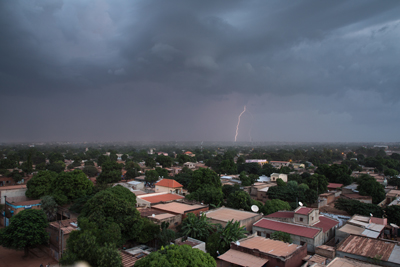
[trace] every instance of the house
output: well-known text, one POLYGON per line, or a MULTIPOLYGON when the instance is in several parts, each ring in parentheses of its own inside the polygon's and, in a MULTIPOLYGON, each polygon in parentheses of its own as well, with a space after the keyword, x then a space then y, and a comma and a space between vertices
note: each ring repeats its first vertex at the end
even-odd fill
POLYGON ((168 156, 168 153, 164 152, 157 152, 157 156, 158 155, 168 156))
POLYGON ((386 203, 388 204, 392 202, 400 197, 400 190, 391 190, 387 193, 386 194, 386 203))
POLYGON ((287 174, 277 173, 273 173, 270 175, 271 181, 272 182, 276 182, 278 178, 282 179, 285 183, 286 182, 288 181, 288 177, 287 174))
POLYGON ((127 183, 132 190, 143 190, 144 188, 144 182, 134 181, 131 181, 127 182, 127 183))
POLYGON ((336 241, 339 242, 343 240, 352 234, 376 238, 382 237, 384 232, 385 227, 387 224, 387 218, 382 218, 384 219, 357 215, 353 215, 343 226, 337 229, 336 234, 336 241))
POLYGON ((277 186, 277 184, 275 183, 262 183, 259 182, 255 183, 253 185, 244 187, 244 191, 248 192, 252 199, 258 200, 259 201, 264 202, 268 200, 268 196, 267 193, 270 187, 277 186))
POLYGON ((169 202, 171 203, 153 205, 152 208, 156 210, 159 210, 167 212, 173 214, 181 214, 182 216, 182 220, 186 218, 189 213, 192 213, 198 216, 203 212, 208 211, 209 207, 205 205, 191 204, 184 203, 178 202, 169 202))
POLYGON ((276 240, 269 239, 254 235, 248 237, 231 243, 230 250, 223 254, 218 256, 219 262, 218 266, 222 267, 235 266, 251 266, 276 267, 274 266, 283 267, 298 267, 304 264, 302 260, 307 254, 306 244, 302 245, 291 244, 276 240))
POLYGON ((0 175, 0 187, 5 186, 9 186, 14 185, 16 184, 14 180, 12 179, 14 178, 3 176, 0 175))
POLYGON ((329 183, 327 187, 327 188, 329 191, 334 190, 332 191, 340 190, 343 186, 343 184, 335 183, 329 183))
POLYGON ((342 187, 342 194, 348 194, 359 193, 358 189, 357 191, 358 184, 354 183, 351 184, 344 187, 342 187))
POLYGON ((224 207, 219 208, 215 209, 205 212, 207 218, 209 218, 211 223, 217 224, 218 222, 221 226, 225 227, 228 222, 232 220, 240 222, 240 226, 244 226, 246 230, 250 232, 252 229, 253 223, 260 219, 262 216, 262 214, 240 210, 233 209, 224 207))
POLYGON ((166 179, 164 178, 155 184, 155 192, 157 193, 162 192, 173 193, 182 194, 183 186, 183 185, 176 181, 172 179, 166 179))
POLYGON ((50 239, 49 240, 50 246, 48 251, 51 256, 58 261, 59 261, 63 253, 66 249, 67 240, 71 232, 75 230, 78 230, 77 219, 70 219, 58 221, 50 222, 49 225, 45 230, 49 235, 50 239))
POLYGON ((378 263, 382 266, 400 266, 400 247, 397 241, 386 240, 378 239, 362 236, 351 234, 337 246, 336 253, 337 257, 350 258, 366 262, 374 263, 378 263))
POLYGON ((23 198, 19 197, 21 198, 14 198, 17 199, 22 199, 22 201, 19 200, 15 201, 11 201, 11 197, 10 199, 9 197, 5 203, 5 207, 9 212, 8 214, 4 211, 1 212, 0 217, 0 225, 3 226, 8 226, 9 224, 9 219, 13 216, 17 215, 20 211, 27 209, 41 209, 41 200, 27 200, 26 196, 23 198))
POLYGON ((192 247, 192 248, 196 248, 206 253, 207 253, 206 248, 206 243, 202 241, 189 237, 187 237, 185 241, 183 237, 181 237, 172 242, 174 242, 177 245, 188 245, 192 247))
POLYGON ((196 164, 192 162, 187 162, 183 164, 183 167, 186 167, 190 169, 195 169, 196 168, 196 164))
POLYGON ((324 245, 329 240, 335 237, 335 231, 339 223, 338 221, 325 216, 319 215, 318 209, 303 207, 299 207, 294 211, 279 211, 265 216, 265 220, 272 220, 276 222, 264 221, 253 225, 253 231, 259 231, 258 235, 269 237, 269 235, 275 231, 283 231, 290 234, 294 243, 302 245, 304 243, 308 243, 308 251, 314 252, 316 246, 324 245))
POLYGON ((293 168, 296 169, 300 169, 305 168, 305 164, 301 163, 292 163, 293 168))
POLYGON ((184 155, 190 156, 191 157, 195 157, 195 154, 191 153, 193 152, 187 151, 183 153, 185 154, 184 155))
POLYGON ((163 222, 169 223, 169 228, 172 229, 181 224, 182 220, 182 214, 174 214, 161 210, 150 208, 138 208, 138 210, 142 218, 147 218, 154 222, 155 224, 160 225, 160 227, 163 222))
POLYGON ((153 249, 145 245, 142 245, 135 247, 124 250, 119 250, 119 253, 121 257, 123 267, 133 267, 138 260, 143 258, 150 254, 153 250, 153 249))
POLYGON ((336 200, 336 197, 335 192, 327 192, 329 193, 324 193, 319 195, 319 198, 324 199, 326 199, 326 205, 328 205, 332 203, 336 200))
POLYGON ((244 161, 246 162, 244 163, 256 163, 262 166, 265 164, 268 164, 268 161, 265 159, 248 159, 244 161))
POLYGON ((289 167, 290 163, 291 162, 281 161, 270 161, 270 163, 274 168, 289 167))
POLYGON ((137 202, 137 206, 148 207, 149 207, 156 204, 164 202, 170 202, 176 200, 178 201, 184 199, 184 196, 169 193, 165 192, 160 192, 162 193, 154 193, 141 195, 137 196, 136 200, 137 202))

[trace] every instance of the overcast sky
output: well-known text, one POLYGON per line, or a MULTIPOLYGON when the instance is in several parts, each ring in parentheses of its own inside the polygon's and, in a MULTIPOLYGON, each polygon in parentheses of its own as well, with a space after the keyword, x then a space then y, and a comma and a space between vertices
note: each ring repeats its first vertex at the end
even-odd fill
POLYGON ((195 141, 234 141, 239 113, 247 106, 247 112, 242 115, 237 141, 313 141, 323 142, 354 141, 399 141, 400 87, 400 1, 316 1, 233 1, 172 1, 129 1, 34 0, 28 1, 0 1, 0 142, 53 141, 166 141, 170 140, 195 141))

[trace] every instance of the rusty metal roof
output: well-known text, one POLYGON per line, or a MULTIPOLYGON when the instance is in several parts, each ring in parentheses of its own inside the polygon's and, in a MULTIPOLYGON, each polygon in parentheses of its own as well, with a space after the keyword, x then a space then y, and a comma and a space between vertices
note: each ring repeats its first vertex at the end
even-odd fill
POLYGON ((266 253, 280 257, 285 257, 289 256, 294 253, 297 249, 302 247, 299 245, 286 243, 282 241, 270 239, 258 236, 254 236, 239 240, 240 244, 239 247, 245 247, 251 249, 257 249, 262 252, 266 253))
POLYGON ((306 237, 309 238, 314 238, 319 232, 320 234, 321 229, 309 227, 301 225, 296 224, 277 221, 272 220, 264 218, 254 224, 253 226, 259 227, 276 231, 280 231, 288 233, 293 235, 306 237))
POLYGON ((355 235, 349 235, 337 249, 338 250, 346 253, 358 255, 370 258, 374 258, 375 256, 380 255, 382 261, 388 261, 389 258, 395 246, 395 243, 389 242, 383 240, 371 238, 355 235))
POLYGON ((235 250, 231 249, 222 255, 218 257, 218 259, 235 264, 235 265, 253 267, 261 267, 268 262, 268 260, 242 252, 235 250))

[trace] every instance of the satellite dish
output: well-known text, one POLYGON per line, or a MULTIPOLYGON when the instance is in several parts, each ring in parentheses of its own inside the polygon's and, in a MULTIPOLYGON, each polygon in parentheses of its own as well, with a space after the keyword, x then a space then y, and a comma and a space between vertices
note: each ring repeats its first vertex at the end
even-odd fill
POLYGON ((298 202, 301 207, 303 207, 303 203, 302 202, 298 202))
POLYGON ((155 217, 155 214, 152 214, 152 217, 155 217))
POLYGON ((236 241, 236 245, 239 246, 240 244, 240 242, 238 241, 236 241))
POLYGON ((374 214, 370 213, 370 216, 373 217, 373 215, 374 214))
POLYGON ((255 205, 253 205, 252 204, 251 209, 253 212, 258 212, 259 211, 259 207, 255 205))

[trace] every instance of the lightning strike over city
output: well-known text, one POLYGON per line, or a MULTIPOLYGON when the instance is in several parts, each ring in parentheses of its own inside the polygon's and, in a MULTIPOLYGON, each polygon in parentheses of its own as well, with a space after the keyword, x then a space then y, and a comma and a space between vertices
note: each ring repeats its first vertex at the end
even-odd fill
POLYGON ((237 141, 238 131, 240 123, 240 120, 243 113, 246 112, 246 106, 244 106, 244 109, 240 114, 238 118, 237 128, 236 129, 235 142, 237 141))

